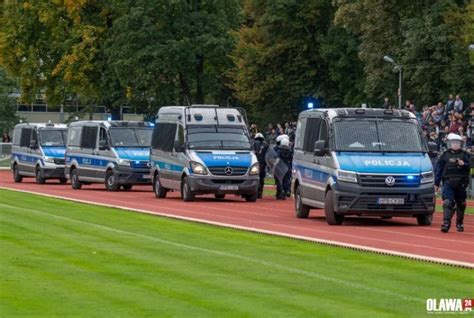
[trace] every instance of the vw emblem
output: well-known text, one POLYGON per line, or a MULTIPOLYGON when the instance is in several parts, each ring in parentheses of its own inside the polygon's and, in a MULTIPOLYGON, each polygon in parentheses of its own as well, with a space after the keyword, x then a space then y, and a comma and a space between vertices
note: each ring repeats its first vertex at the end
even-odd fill
POLYGON ((232 175, 233 171, 231 167, 226 167, 224 170, 225 174, 228 175, 232 175))
POLYGON ((392 176, 388 176, 387 178, 386 176, 385 183, 386 185, 390 187, 392 187, 395 183, 395 178, 392 176))

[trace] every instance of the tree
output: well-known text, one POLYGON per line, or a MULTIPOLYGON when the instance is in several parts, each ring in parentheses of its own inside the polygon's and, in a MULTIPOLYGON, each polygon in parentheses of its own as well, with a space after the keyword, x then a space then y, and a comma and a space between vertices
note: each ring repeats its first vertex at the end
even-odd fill
POLYGON ((19 119, 16 113, 16 106, 15 102, 13 98, 8 96, 15 91, 15 83, 10 79, 6 76, 6 74, 2 68, 0 68, 0 133, 7 132, 11 132, 15 125, 18 123, 19 119))
POLYGON ((221 95, 224 76, 231 63, 227 55, 233 49, 235 44, 230 32, 238 26, 240 6, 239 1, 235 0, 211 1, 213 0, 173 1, 129 1, 124 13, 115 21, 105 45, 108 62, 118 77, 121 84, 129 89, 128 99, 132 102, 156 105, 198 103, 221 101, 226 98, 221 95))

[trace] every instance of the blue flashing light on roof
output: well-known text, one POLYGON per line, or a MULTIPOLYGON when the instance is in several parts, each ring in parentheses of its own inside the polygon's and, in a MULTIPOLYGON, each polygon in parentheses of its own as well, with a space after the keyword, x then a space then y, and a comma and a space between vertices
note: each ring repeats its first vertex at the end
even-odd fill
POLYGON ((314 103, 312 102, 308 102, 307 107, 309 109, 313 109, 314 107, 314 103))

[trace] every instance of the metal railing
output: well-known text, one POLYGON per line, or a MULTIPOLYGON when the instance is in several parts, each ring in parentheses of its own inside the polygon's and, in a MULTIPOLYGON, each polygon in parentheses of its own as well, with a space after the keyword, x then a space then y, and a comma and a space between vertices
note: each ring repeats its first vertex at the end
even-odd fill
POLYGON ((11 156, 12 148, 12 143, 6 143, 0 142, 0 158, 10 157, 11 156))

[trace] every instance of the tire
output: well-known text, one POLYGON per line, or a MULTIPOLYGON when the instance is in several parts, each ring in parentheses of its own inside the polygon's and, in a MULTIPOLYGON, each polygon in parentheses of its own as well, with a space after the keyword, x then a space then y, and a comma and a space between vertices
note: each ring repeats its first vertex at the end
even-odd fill
POLYGON ((14 164, 13 167, 12 171, 13 173, 13 178, 15 183, 21 183, 23 179, 24 178, 20 175, 17 164, 14 164))
POLYGON ((428 214, 430 215, 419 215, 415 218, 417 218, 417 222, 419 226, 428 226, 432 224, 433 216, 433 214, 428 214))
POLYGON ((247 203, 248 202, 256 202, 258 198, 258 194, 257 192, 252 194, 246 195, 244 196, 247 203))
POLYGON ((296 217, 299 218, 308 218, 310 211, 310 207, 302 202, 301 193, 300 187, 298 186, 295 191, 295 209, 296 217))
POLYGON ((159 179, 159 175, 157 174, 154 178, 153 184, 153 188, 154 192, 156 198, 165 198, 167 194, 168 190, 169 189, 163 188, 159 179))
POLYGON ((77 171, 78 170, 75 169, 71 170, 70 175, 71 181, 71 185, 72 189, 81 189, 82 185, 82 182, 79 180, 77 171))
POLYGON ((37 166, 35 170, 35 175, 36 183, 39 184, 44 184, 46 180, 45 181, 44 174, 39 166, 37 166))
POLYGON ((344 217, 344 215, 338 214, 334 211, 333 192, 333 190, 329 190, 326 194, 325 201, 325 208, 324 206, 325 212, 326 220, 329 225, 341 225, 343 221, 344 217))
POLYGON ((118 183, 118 181, 115 176, 112 170, 108 170, 106 173, 105 182, 105 186, 108 191, 110 191, 114 192, 119 190, 120 186, 118 183))
POLYGON ((182 199, 186 202, 190 202, 194 201, 194 195, 191 190, 191 188, 189 184, 188 179, 187 177, 184 177, 182 181, 181 189, 181 193, 182 199))
POLYGON ((59 181, 62 185, 63 184, 67 183, 67 179, 65 178, 60 178, 59 181))
POLYGON ((216 194, 214 195, 216 199, 224 199, 226 195, 224 194, 216 194))
POLYGON ((129 184, 126 184, 122 185, 122 186, 125 191, 128 191, 132 189, 133 185, 129 184))

